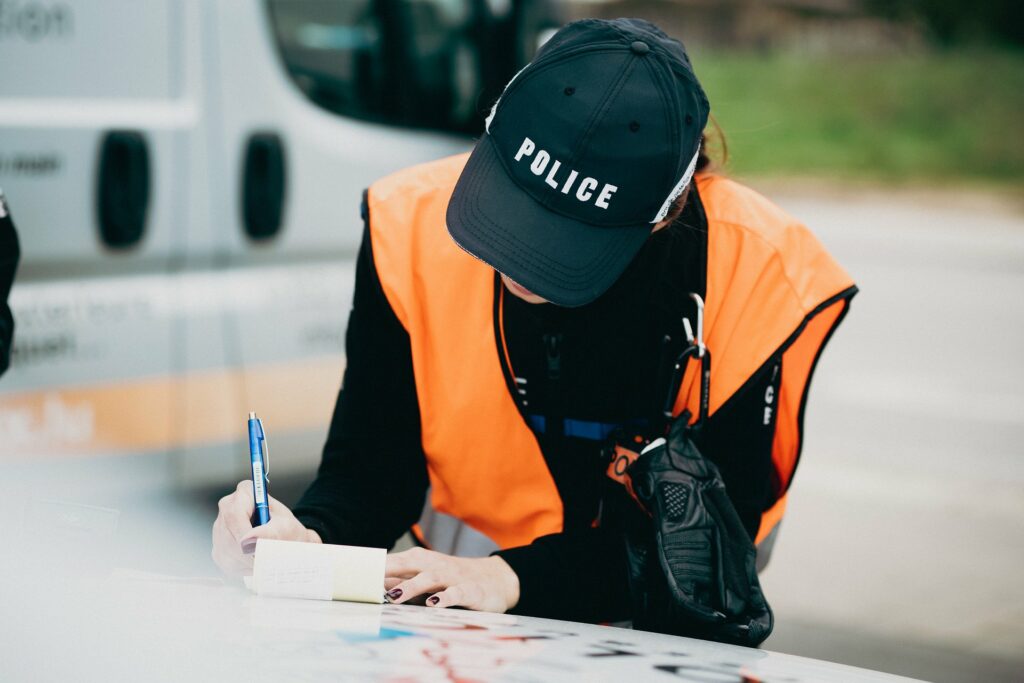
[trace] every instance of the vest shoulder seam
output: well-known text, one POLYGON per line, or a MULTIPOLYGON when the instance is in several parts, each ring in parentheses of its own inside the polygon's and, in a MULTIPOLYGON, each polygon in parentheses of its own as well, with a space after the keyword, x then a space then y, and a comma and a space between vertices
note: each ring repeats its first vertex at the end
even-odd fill
POLYGON ((757 230, 748 225, 733 221, 709 218, 709 223, 713 222, 722 225, 733 227, 753 236, 770 248, 771 252, 771 260, 778 261, 782 272, 794 298, 797 302, 801 311, 806 315, 813 307, 806 306, 804 300, 794 282, 779 247, 757 230))

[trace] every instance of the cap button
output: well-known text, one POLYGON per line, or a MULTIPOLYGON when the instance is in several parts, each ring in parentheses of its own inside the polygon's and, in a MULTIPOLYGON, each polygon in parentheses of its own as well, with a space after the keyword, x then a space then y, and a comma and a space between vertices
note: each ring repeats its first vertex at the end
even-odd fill
POLYGON ((650 49, 648 44, 642 41, 636 41, 631 43, 630 47, 633 52, 639 55, 644 55, 648 53, 650 49))

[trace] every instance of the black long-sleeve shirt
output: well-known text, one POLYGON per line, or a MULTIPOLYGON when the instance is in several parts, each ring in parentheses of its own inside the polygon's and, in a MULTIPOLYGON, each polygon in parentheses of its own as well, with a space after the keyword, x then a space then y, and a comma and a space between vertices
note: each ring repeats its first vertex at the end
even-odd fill
MULTIPOLYGON (((667 393, 666 361, 683 349, 682 315, 692 315, 687 293, 703 291, 707 223, 695 192, 682 216, 668 228, 653 235, 617 283, 597 301, 577 309, 529 304, 506 294, 503 325, 510 369, 518 381, 509 385, 536 436, 564 505, 564 531, 537 539, 531 545, 498 551, 520 578, 520 599, 516 613, 584 621, 628 619, 628 593, 622 536, 614 524, 592 525, 613 482, 605 476, 604 442, 578 435, 569 423, 642 425, 657 414, 667 393)), ((420 436, 420 421, 409 338, 390 306, 377 277, 368 229, 358 256, 354 299, 346 336, 347 365, 317 477, 294 510, 299 519, 327 542, 389 547, 420 517, 429 483, 420 436)), ((778 496, 772 485, 771 444, 774 425, 763 424, 763 394, 768 385, 777 381, 777 359, 772 359, 715 413, 705 427, 702 451, 718 465, 730 496, 752 538, 757 532, 760 515, 778 496)))

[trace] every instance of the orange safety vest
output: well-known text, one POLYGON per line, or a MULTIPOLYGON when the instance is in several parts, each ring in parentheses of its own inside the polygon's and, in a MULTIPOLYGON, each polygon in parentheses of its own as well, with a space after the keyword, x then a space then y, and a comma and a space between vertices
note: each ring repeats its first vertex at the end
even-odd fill
MULTIPOLYGON (((487 550, 525 545, 540 536, 562 531, 563 505, 534 434, 522 417, 504 379, 495 333, 495 270, 456 246, 445 226, 446 207, 468 155, 460 155, 402 170, 373 184, 368 191, 369 230, 376 269, 387 300, 409 336, 422 428, 422 440, 431 487, 426 517, 437 533, 446 533, 438 518, 470 527, 469 534, 485 542, 466 554, 486 554, 487 550)), ((844 314, 857 287, 809 231, 759 194, 717 174, 696 176, 708 223, 708 245, 704 327, 706 343, 714 358, 710 386, 710 416, 772 356, 782 350, 782 378, 775 404, 777 412, 772 456, 781 496, 762 516, 756 543, 769 547, 785 508, 787 488, 800 451, 802 415, 809 379, 821 349, 844 314)), ((691 364, 681 385, 674 412, 697 412, 699 384, 696 364, 691 364)))

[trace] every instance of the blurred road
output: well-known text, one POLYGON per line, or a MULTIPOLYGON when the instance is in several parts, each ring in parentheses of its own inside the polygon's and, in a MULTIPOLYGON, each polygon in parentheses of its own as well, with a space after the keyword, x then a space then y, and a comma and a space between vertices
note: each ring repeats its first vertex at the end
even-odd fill
POLYGON ((776 187, 767 193, 814 229, 855 278, 862 290, 819 365, 807 411, 805 445, 776 552, 763 578, 779 627, 765 647, 941 681, 1022 680, 1024 657, 1024 435, 1024 210, 980 196, 850 194, 813 199, 815 193, 788 194, 776 187))

